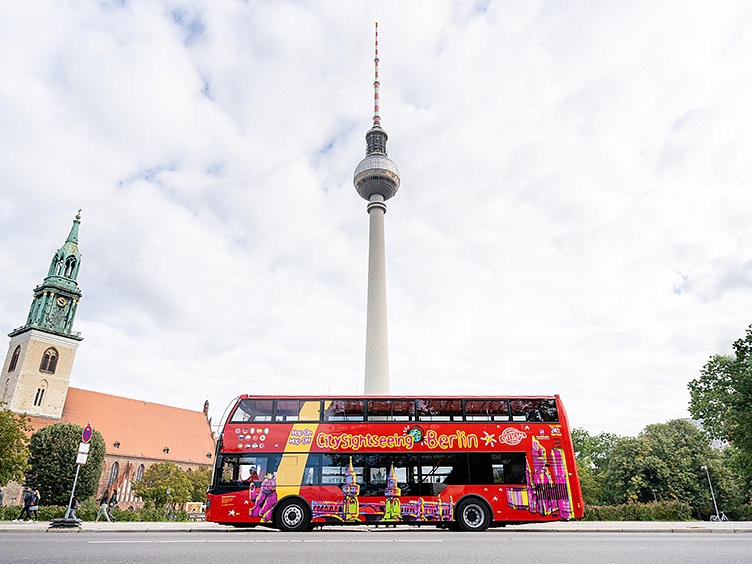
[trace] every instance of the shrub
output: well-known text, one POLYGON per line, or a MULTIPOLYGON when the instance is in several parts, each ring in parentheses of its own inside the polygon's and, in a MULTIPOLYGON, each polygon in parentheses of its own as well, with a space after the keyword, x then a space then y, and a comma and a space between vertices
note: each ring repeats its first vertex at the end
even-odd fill
POLYGON ((590 521, 686 521, 693 520, 691 506, 687 503, 672 501, 660 501, 662 502, 638 503, 630 503, 619 505, 612 505, 596 506, 586 505, 583 520, 590 521))

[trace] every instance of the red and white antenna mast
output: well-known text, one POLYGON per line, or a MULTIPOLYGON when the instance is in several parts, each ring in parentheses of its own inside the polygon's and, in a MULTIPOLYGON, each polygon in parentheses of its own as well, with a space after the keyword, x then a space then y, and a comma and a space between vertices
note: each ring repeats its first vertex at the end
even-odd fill
POLYGON ((379 67, 378 44, 378 22, 375 23, 375 69, 374 92, 374 107, 373 126, 380 126, 379 101, 379 88, 380 84, 379 79, 379 67))

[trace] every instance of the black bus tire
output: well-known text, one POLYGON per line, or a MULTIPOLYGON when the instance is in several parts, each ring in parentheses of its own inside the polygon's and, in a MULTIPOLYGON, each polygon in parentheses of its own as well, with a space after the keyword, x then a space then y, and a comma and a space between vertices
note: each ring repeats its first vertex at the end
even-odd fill
POLYGON ((486 503, 476 498, 468 498, 460 501, 455 508, 455 520, 458 527, 461 531, 478 532, 484 531, 490 526, 491 520, 491 515, 490 510, 486 503))
POLYGON ((280 506, 276 511, 276 524, 279 529, 286 532, 298 532, 307 530, 309 526, 310 522, 309 510, 305 502, 296 498, 283 501, 280 506))

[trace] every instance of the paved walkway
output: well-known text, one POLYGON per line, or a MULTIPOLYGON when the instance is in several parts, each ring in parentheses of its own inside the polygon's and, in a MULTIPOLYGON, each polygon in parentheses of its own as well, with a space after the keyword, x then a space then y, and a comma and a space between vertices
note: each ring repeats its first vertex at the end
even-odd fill
MULTIPOLYGON (((569 532, 614 533, 752 533, 752 521, 734 522, 709 522, 701 521, 679 522, 613 522, 573 521, 571 522, 555 522, 508 526, 503 528, 491 529, 490 532, 512 533, 517 532, 550 532, 565 533, 569 532)), ((80 528, 68 529, 49 529, 50 533, 65 532, 82 532, 86 533, 111 532, 246 532, 250 529, 240 529, 207 522, 119 522, 111 523, 103 522, 82 522, 80 528)), ((9 532, 34 532, 47 531, 49 526, 47 521, 20 523, 8 521, 0 521, 0 533, 9 532)), ((371 532, 394 531, 394 528, 379 528, 363 526, 352 527, 327 527, 327 530, 341 530, 371 532)), ((259 527, 252 532, 263 534, 276 534, 275 530, 259 527)))

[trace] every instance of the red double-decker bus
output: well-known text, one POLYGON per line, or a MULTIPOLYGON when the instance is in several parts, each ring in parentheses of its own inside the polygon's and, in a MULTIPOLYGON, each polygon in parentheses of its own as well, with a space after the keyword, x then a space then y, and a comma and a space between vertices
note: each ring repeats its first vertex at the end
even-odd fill
POLYGON ((219 437, 212 480, 207 497, 206 520, 241 527, 263 524, 287 531, 301 531, 330 524, 398 524, 429 525, 478 532, 502 524, 581 518, 584 509, 568 421, 559 396, 515 397, 363 397, 257 396, 242 395, 233 404, 219 437))

